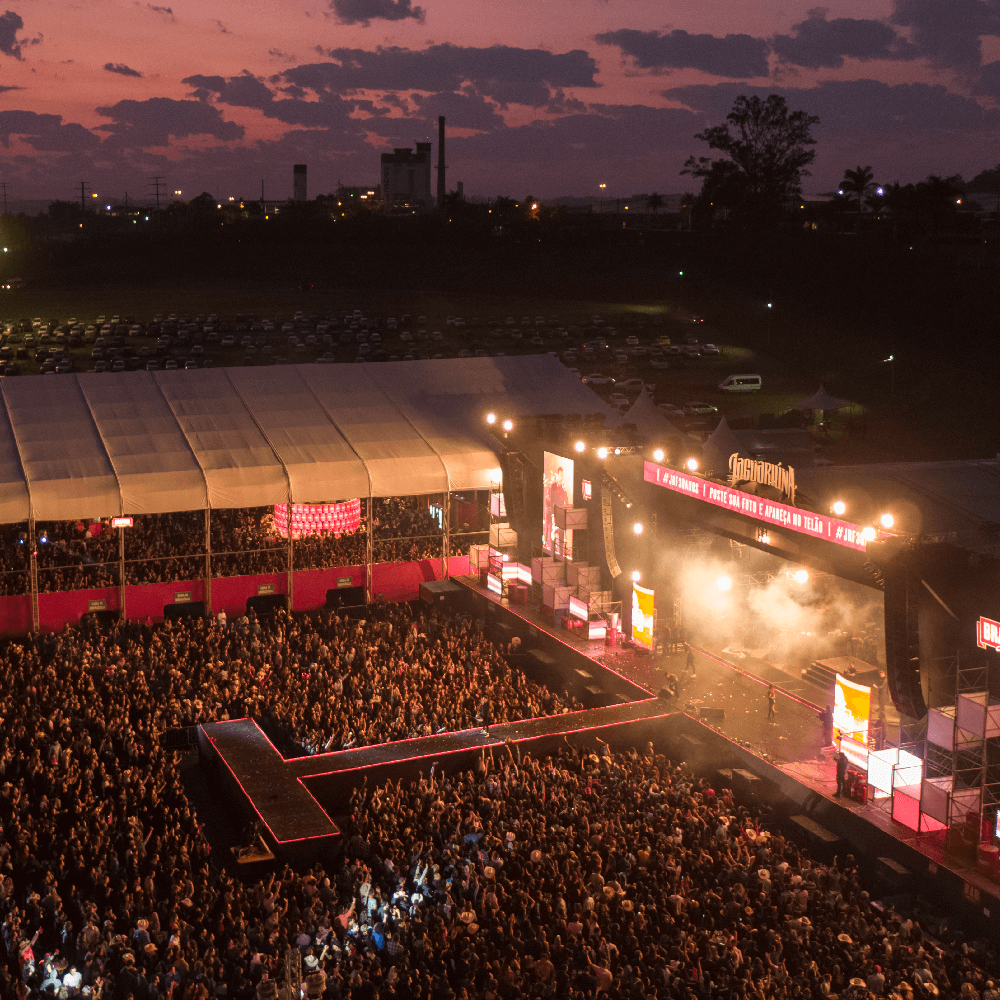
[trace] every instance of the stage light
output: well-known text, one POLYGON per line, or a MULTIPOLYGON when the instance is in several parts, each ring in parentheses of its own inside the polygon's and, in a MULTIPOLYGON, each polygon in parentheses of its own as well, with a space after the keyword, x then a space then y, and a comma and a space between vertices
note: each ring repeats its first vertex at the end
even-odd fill
POLYGON ((659 448, 654 450, 653 455, 655 462, 663 462, 665 455, 664 450, 659 448))
POLYGON ((640 522, 636 522, 633 526, 633 530, 634 534, 639 535, 643 534, 643 524, 640 522))
POLYGON ((597 457, 602 460, 607 458, 608 454, 608 450, 607 447, 602 446, 597 449, 597 457))
POLYGON ((838 516, 843 516, 846 512, 846 504, 842 500, 838 500, 833 503, 832 508, 833 513, 838 516))
POLYGON ((808 571, 804 569, 800 569, 794 572, 793 576, 796 582, 800 584, 804 584, 808 581, 809 577, 808 571))
POLYGON ((863 539, 867 542, 873 541, 876 537, 876 532, 873 526, 866 526, 863 530, 862 535, 863 539))
POLYGON ((617 447, 614 450, 614 455, 617 456, 621 454, 621 449, 617 447))
POLYGON ((631 574, 631 578, 633 582, 638 582, 641 578, 641 574, 639 570, 634 570, 631 574))
POLYGON ((486 415, 486 422, 490 425, 496 424, 497 419, 496 414, 491 412, 486 415))
POLYGON ((770 544, 770 537, 767 532, 763 532, 760 536, 760 542, 766 545, 770 544))
POLYGON ((585 451, 586 445, 584 441, 578 440, 574 445, 576 452, 581 453, 585 451))
POLYGON ((686 467, 690 472, 694 472, 698 470, 699 466, 697 459, 693 458, 689 458, 686 463, 686 467))
POLYGON ((508 419, 503 422, 502 427, 505 432, 509 433, 513 429, 513 425, 512 421, 508 419))
POLYGON ((880 520, 883 527, 887 529, 891 529, 894 524, 894 520, 893 516, 889 512, 882 515, 880 520))
POLYGON ((509 560, 509 554, 507 553, 503 553, 502 557, 502 561, 504 562, 508 562, 509 560))
POLYGON ((716 579, 716 585, 720 591, 725 592, 730 590, 732 586, 732 581, 730 577, 726 575, 722 575, 716 579))

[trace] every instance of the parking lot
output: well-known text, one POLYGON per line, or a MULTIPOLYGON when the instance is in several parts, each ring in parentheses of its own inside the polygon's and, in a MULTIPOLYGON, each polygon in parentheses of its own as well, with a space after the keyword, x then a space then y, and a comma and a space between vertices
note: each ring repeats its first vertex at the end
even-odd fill
POLYGON ((5 319, 0 356, 4 377, 75 372, 163 371, 217 366, 352 363, 551 352, 607 401, 624 411, 644 387, 666 416, 680 428, 699 434, 711 429, 722 412, 736 421, 763 413, 781 413, 814 387, 796 380, 773 362, 728 342, 697 315, 666 307, 613 307, 600 313, 581 305, 554 311, 493 310, 485 315, 389 310, 368 304, 364 307, 294 309, 286 314, 167 312, 145 316, 126 314, 5 319), (763 388, 753 392, 724 392, 717 387, 729 376, 742 373, 760 374, 763 388))

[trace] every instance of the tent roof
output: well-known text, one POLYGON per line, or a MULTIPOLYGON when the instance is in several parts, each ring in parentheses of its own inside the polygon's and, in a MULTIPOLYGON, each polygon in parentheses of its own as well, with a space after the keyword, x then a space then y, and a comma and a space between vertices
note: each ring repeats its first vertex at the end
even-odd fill
POLYGON ((663 440, 670 435, 682 436, 682 432, 672 423, 665 416, 657 407, 647 390, 643 388, 636 399, 627 411, 611 423, 612 426, 633 423, 639 431, 645 434, 650 438, 659 438, 663 440))
POLYGON ((0 523, 159 513, 184 510, 330 502, 360 497, 410 495, 489 487, 498 467, 497 442, 484 423, 490 409, 503 419, 552 414, 611 414, 609 407, 550 354, 512 357, 428 360, 362 365, 311 365, 74 375, 5 379, 0 384, 0 523))
POLYGON ((841 409, 852 405, 850 401, 844 400, 831 396, 821 384, 816 393, 811 396, 799 401, 795 406, 800 409, 819 410, 825 411, 841 409))
POLYGON ((711 469, 721 474, 723 470, 728 470, 730 457, 734 453, 738 453, 747 457, 748 452, 728 425, 726 418, 723 416, 716 428, 706 441, 702 448, 703 468, 707 470, 711 469))

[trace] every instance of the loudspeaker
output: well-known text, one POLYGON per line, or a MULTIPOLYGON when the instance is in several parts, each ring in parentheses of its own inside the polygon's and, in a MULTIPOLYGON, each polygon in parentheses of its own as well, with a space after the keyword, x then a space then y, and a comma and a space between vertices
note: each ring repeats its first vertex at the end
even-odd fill
POLYGON ((885 640, 887 684, 893 704, 900 713, 913 719, 921 719, 928 713, 922 692, 920 673, 918 623, 918 581, 915 576, 899 568, 887 567, 884 579, 885 640))
POLYGON ((725 717, 725 708, 705 706, 700 707, 699 715, 703 719, 723 720, 725 717))
POLYGON ((503 493, 506 516, 511 529, 518 533, 519 541, 522 534, 530 530, 526 522, 527 506, 527 481, 520 454, 501 448, 499 455, 499 461, 502 474, 503 493))

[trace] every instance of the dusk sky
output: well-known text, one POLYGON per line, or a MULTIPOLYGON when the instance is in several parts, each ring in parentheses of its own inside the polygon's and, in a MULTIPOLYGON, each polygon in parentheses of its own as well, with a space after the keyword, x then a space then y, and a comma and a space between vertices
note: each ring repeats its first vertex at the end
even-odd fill
POLYGON ((377 183, 380 152, 435 136, 437 115, 449 119, 448 188, 463 180, 467 195, 595 195, 602 181, 611 195, 697 190, 679 171, 689 154, 709 151, 693 134, 722 120, 739 93, 783 93, 791 107, 819 115, 817 158, 806 192, 835 188, 845 168, 871 163, 879 182, 920 180, 929 173, 973 175, 1000 162, 1000 0, 846 0, 821 9, 797 0, 677 0, 506 0, 269 0, 163 0, 15 0, 17 7, 0 15, 0 176, 11 199, 74 198, 84 180, 105 198, 149 196, 149 178, 162 174, 166 191, 259 197, 262 178, 269 199, 290 196, 293 163, 308 164, 310 198, 344 184, 377 183))

